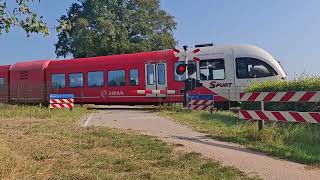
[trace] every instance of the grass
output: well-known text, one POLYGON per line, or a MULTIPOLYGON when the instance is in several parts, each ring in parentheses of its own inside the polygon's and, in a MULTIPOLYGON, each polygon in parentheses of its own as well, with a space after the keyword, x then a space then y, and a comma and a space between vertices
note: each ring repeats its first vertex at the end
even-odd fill
POLYGON ((42 107, 12 106, 0 106, 0 179, 251 179, 238 170, 231 167, 226 167, 217 162, 202 158, 199 154, 193 153, 182 154, 178 153, 174 150, 175 146, 167 144, 161 141, 148 136, 140 135, 131 131, 122 131, 103 128, 82 128, 80 119, 84 118, 89 113, 85 108, 77 107, 71 112, 67 110, 48 110, 42 107))
POLYGON ((320 166, 320 126, 316 124, 302 124, 278 123, 272 122, 266 123, 266 127, 262 131, 258 131, 258 127, 257 123, 249 122, 240 119, 234 114, 230 112, 216 112, 212 114, 205 112, 190 112, 186 113, 176 106, 169 107, 163 107, 159 114, 170 117, 179 122, 193 128, 197 131, 209 134, 214 139, 223 141, 239 143, 248 147, 248 148, 263 152, 276 157, 285 159, 296 162, 314 166, 320 166))

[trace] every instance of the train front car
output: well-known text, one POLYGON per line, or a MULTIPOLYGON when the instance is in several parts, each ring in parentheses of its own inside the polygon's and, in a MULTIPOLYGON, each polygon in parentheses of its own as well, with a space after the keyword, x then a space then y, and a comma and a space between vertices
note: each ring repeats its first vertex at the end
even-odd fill
MULTIPOLYGON (((249 45, 228 45, 224 46, 218 46, 204 47, 200 48, 200 52, 197 56, 200 60, 197 71, 190 75, 191 77, 199 79, 203 86, 195 89, 188 94, 211 94, 215 95, 215 100, 216 104, 222 104, 225 106, 229 107, 231 102, 239 102, 240 98, 240 94, 251 82, 262 82, 270 80, 278 80, 286 78, 286 74, 279 63, 266 51, 257 47, 249 45)), ((195 63, 191 61, 190 64, 195 63)))

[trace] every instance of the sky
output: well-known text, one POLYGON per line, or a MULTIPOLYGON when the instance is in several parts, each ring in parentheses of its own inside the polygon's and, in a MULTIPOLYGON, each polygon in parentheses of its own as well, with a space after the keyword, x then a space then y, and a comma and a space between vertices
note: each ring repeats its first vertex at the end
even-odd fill
MULTIPOLYGON (((178 47, 185 45, 192 46, 203 43, 228 44, 250 44, 255 45, 264 49, 271 53, 275 58, 281 62, 289 76, 299 76, 300 74, 311 75, 320 75, 320 13, 319 9, 320 5, 320 0, 240 0, 242 1, 228 0, 160 0, 162 9, 166 10, 170 14, 175 17, 178 24, 175 32, 175 37, 179 43, 178 47)), ((57 41, 57 33, 52 29, 51 34, 48 38, 41 35, 33 35, 29 38, 21 29, 15 28, 8 34, 0 35, 0 65, 11 64, 21 61, 51 59, 57 59, 54 45, 57 41)), ((71 4, 77 0, 42 0, 40 4, 36 3, 31 6, 42 15, 51 28, 57 25, 57 20, 61 15, 66 13, 71 4)))

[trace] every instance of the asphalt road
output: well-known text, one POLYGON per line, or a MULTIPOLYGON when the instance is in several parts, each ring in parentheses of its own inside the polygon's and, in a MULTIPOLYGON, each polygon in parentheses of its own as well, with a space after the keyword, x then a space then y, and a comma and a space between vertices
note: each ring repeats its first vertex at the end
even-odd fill
POLYGON ((135 130, 147 135, 155 136, 169 143, 179 144, 179 150, 186 152, 197 152, 208 158, 220 161, 225 165, 236 167, 246 173, 259 176, 264 179, 277 180, 275 179, 301 180, 299 179, 307 180, 311 179, 318 180, 320 179, 320 169, 311 169, 301 164, 295 163, 266 156, 265 154, 251 151, 240 145, 218 141, 208 138, 206 134, 195 132, 191 129, 166 118, 160 117, 150 111, 145 109, 142 107, 127 107, 117 106, 118 107, 108 106, 99 110, 88 118, 84 124, 85 127, 94 126, 101 126, 113 128, 135 130))

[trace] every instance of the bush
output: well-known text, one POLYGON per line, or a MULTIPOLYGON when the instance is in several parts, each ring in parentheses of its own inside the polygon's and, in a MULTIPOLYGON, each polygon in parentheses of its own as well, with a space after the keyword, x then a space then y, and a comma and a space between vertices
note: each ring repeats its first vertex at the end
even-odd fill
MULTIPOLYGON (((300 77, 293 80, 283 81, 284 80, 268 81, 261 83, 254 83, 249 86, 246 90, 246 92, 277 92, 300 91, 320 91, 320 77, 300 77)), ((302 103, 292 102, 288 103, 278 102, 269 102, 265 104, 265 110, 280 111, 293 111, 308 112, 312 111, 315 112, 320 110, 318 107, 319 103, 302 103)), ((260 102, 244 102, 240 104, 242 109, 253 110, 260 110, 260 102)))

